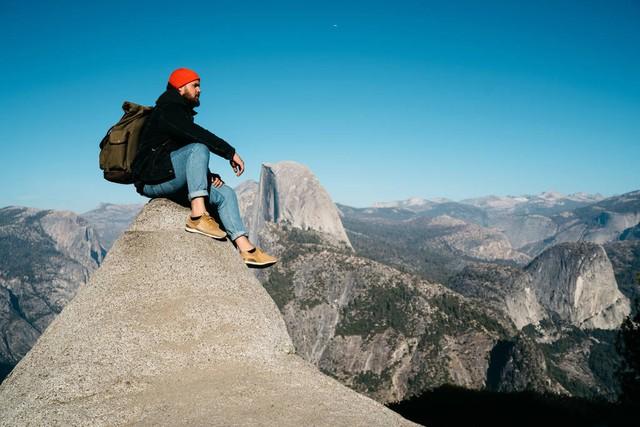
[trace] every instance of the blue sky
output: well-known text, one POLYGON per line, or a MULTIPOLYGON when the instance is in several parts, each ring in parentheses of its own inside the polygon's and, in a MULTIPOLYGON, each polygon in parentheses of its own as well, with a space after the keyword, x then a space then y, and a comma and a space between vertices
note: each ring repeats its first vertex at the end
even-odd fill
POLYGON ((640 189, 640 1, 475 1, 251 2, 247 1, 175 2, 23 2, 3 0, 0 31, 3 42, 0 149, 2 159, 0 204, 86 211, 101 202, 130 203, 142 201, 133 188, 105 182, 98 167, 98 144, 108 127, 120 117, 123 100, 152 105, 164 89, 169 73, 177 67, 192 67, 202 76, 202 93, 197 122, 231 143, 246 162, 247 172, 237 180, 225 160, 214 157, 210 166, 233 186, 246 179, 259 179, 260 163, 291 159, 309 166, 337 202, 357 206, 415 196, 459 199, 484 195, 528 194, 551 190, 567 193, 582 191, 612 195, 640 189))

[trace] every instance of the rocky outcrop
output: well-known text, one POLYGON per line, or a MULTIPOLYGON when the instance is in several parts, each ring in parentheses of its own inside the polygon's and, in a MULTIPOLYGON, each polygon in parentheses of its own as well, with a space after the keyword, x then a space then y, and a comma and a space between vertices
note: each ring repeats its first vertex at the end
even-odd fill
POLYGON ((548 316, 547 312, 539 303, 531 284, 531 278, 519 268, 490 264, 473 264, 464 268, 461 272, 450 279, 447 284, 452 289, 466 296, 490 305, 496 309, 506 313, 517 328, 521 329, 528 324, 536 324, 548 316))
POLYGON ((259 236, 267 223, 286 224, 305 230, 314 230, 320 232, 335 244, 352 247, 344 229, 337 209, 326 190, 322 187, 315 176, 306 166, 290 161, 283 161, 278 163, 268 164, 263 164, 255 202, 248 201, 251 190, 251 183, 242 188, 241 207, 245 207, 244 216, 247 220, 252 240, 259 241, 259 236))
POLYGON ((87 282, 91 274, 103 260, 104 252, 92 227, 83 219, 71 212, 43 210, 20 207, 7 207, 0 210, 0 337, 0 364, 8 370, 20 360, 63 307, 72 299, 79 287, 87 282))
POLYGON ((535 285, 531 276, 525 273, 515 277, 517 278, 509 283, 510 291, 505 295, 504 304, 507 313, 518 329, 521 329, 527 325, 534 324, 538 324, 541 320, 549 318, 553 316, 547 308, 541 302, 535 285))
POLYGON ((602 246, 585 242, 559 244, 543 253, 527 266, 526 271, 531 277, 533 290, 540 304, 548 310, 557 314, 559 318, 581 328, 613 329, 619 326, 630 311, 629 300, 619 291, 611 264, 602 246))
POLYGON ((467 296, 489 303, 497 309, 504 310, 519 329, 529 324, 536 324, 545 319, 555 319, 585 329, 616 329, 630 312, 630 300, 619 291, 612 266, 602 246, 585 242, 566 243, 552 247, 536 258, 523 270, 504 266, 492 265, 477 265, 469 266, 449 281, 448 285, 453 289, 467 296))
POLYGON ((271 298, 242 262, 230 244, 183 232, 183 223, 187 210, 165 200, 155 200, 146 206, 129 230, 116 242, 102 265, 44 333, 33 348, 0 386, 0 410, 3 425, 367 425, 410 425, 407 421, 378 403, 347 388, 326 376, 295 354, 283 320, 271 298))

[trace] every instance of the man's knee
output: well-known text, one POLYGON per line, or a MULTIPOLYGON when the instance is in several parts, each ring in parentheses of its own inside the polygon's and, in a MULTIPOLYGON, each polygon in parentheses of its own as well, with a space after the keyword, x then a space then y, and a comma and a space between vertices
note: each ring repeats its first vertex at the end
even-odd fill
POLYGON ((219 205, 227 201, 232 201, 236 200, 236 195, 234 190, 230 187, 225 184, 220 187, 216 188, 216 187, 211 186, 210 197, 211 202, 217 205, 219 205))
POLYGON ((207 156, 209 155, 209 151, 208 147, 204 144, 200 143, 192 143, 191 146, 191 153, 193 154, 207 156))
POLYGON ((217 189, 222 195, 225 199, 232 199, 236 197, 235 191, 230 187, 225 184, 218 188, 217 189))

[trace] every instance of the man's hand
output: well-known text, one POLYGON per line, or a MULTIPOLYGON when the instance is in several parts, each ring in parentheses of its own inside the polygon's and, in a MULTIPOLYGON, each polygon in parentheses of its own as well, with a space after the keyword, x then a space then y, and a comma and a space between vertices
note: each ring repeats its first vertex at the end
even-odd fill
POLYGON ((231 166, 236 176, 240 176, 243 173, 244 169, 244 162, 236 152, 233 157, 230 161, 231 166))
POLYGON ((215 188, 217 188, 221 187, 224 183, 225 182, 221 179, 220 175, 214 173, 210 173, 210 180, 212 184, 215 188))

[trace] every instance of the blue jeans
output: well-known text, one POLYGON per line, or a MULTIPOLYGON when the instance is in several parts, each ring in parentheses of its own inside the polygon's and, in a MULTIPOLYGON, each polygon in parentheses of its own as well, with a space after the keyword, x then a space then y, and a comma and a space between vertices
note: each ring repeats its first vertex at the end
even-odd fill
POLYGON ((218 188, 210 184, 208 174, 208 169, 210 153, 208 148, 202 143, 192 143, 170 153, 175 179, 153 185, 145 184, 143 188, 143 195, 150 197, 166 197, 179 200, 186 195, 189 201, 197 197, 208 197, 209 203, 217 208, 218 215, 231 240, 234 240, 243 235, 247 235, 239 210, 237 198, 234 190, 225 184, 218 188))

